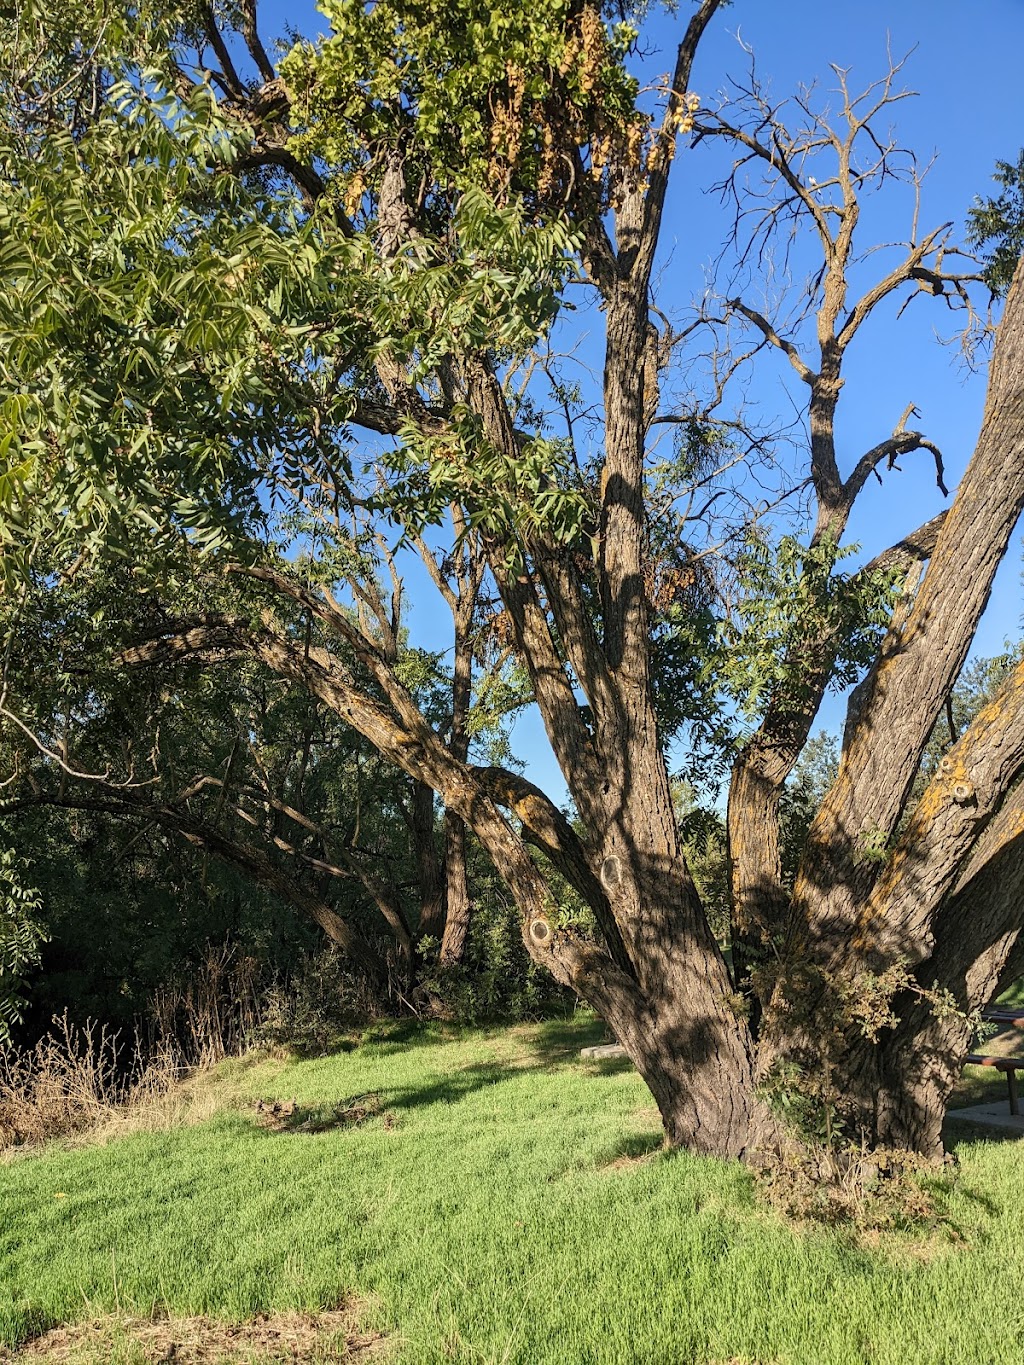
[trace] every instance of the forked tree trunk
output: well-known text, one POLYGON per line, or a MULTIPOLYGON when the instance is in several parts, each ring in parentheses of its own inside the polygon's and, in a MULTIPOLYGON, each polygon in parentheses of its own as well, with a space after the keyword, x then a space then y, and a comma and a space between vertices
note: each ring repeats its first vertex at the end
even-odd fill
MULTIPOLYGON (((326 602, 266 568, 245 570, 299 602, 345 641, 375 686, 367 692, 335 655, 244 622, 183 628, 175 650, 249 649, 270 668, 311 690, 413 779, 417 792, 412 827, 421 879, 421 932, 439 934, 442 916, 431 791, 473 832, 516 898, 530 954, 600 1012, 635 1063, 658 1104, 669 1142, 703 1153, 742 1158, 786 1140, 757 1091, 757 1081, 778 1061, 818 1063, 836 1028, 824 980, 911 963, 924 990, 937 979, 965 1015, 983 1002, 1014 948, 1020 913, 998 898, 999 914, 979 913, 996 888, 993 868, 1011 883, 1020 860, 1012 830, 974 866, 975 843, 1024 765, 1024 704, 1015 696, 989 726, 976 767, 970 731, 951 777, 932 784, 900 847, 890 853, 932 724, 959 672, 1024 500, 1024 276, 1014 281, 996 348, 982 436, 907 622, 891 630, 848 728, 840 773, 815 822, 790 906, 779 897, 778 792, 801 747, 814 709, 748 748, 729 811, 737 902, 747 926, 786 924, 765 1030, 755 1043, 681 853, 653 701, 652 621, 645 590, 650 544, 647 431, 658 395, 648 386, 651 283, 666 192, 697 45, 720 0, 701 0, 679 49, 664 117, 643 162, 613 167, 609 212, 582 215, 584 265, 601 294, 606 328, 603 454, 596 516, 577 546, 512 524, 513 557, 499 532, 487 554, 550 740, 580 816, 581 835, 539 793, 512 802, 527 832, 553 852, 594 911, 599 941, 591 943, 555 922, 544 882, 519 830, 497 807, 508 804, 428 722, 374 640, 326 602)), ((837 226, 771 127, 767 144, 744 143, 783 175, 787 202, 802 202, 825 240, 827 272, 818 323, 820 372, 814 373, 761 315, 745 310, 772 345, 781 346, 810 387, 811 478, 818 501, 817 537, 838 539, 857 492, 882 460, 926 443, 905 431, 867 453, 844 483, 832 437, 843 350, 875 306, 899 285, 928 279, 943 292, 934 235, 913 247, 905 262, 856 304, 846 300, 858 177, 843 171, 846 203, 837 226)), ((868 1047, 849 1030, 844 1052, 830 1056, 835 1089, 852 1098, 866 1138, 931 1152, 968 1031, 964 1018, 939 1015, 911 990, 897 1000, 900 1022, 868 1047)), ((516 469, 523 445, 487 348, 475 355, 453 354, 437 388, 469 406, 490 448, 516 469)), ((396 436, 410 420, 431 436, 450 434, 456 458, 464 438, 383 346, 374 361, 387 404, 373 403, 371 429, 396 436)), ((393 177, 381 191, 383 257, 409 230, 403 189, 393 177)))

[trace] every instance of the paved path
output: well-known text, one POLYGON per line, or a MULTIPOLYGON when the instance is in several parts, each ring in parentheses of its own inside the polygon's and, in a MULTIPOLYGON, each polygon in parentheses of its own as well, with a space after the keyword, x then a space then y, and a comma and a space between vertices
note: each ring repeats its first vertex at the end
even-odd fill
POLYGON ((1024 1136, 1024 1114, 1010 1115, 1007 1099, 983 1103, 946 1113, 948 1118, 1015 1131, 1024 1136))

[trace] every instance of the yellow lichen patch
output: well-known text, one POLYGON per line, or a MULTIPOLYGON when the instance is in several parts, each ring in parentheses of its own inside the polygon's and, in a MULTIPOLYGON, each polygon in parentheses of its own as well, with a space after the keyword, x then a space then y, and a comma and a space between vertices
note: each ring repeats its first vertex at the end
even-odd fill
POLYGON ((532 829, 540 830, 550 823, 549 809, 546 800, 534 794, 529 794, 516 804, 516 812, 526 825, 532 829))

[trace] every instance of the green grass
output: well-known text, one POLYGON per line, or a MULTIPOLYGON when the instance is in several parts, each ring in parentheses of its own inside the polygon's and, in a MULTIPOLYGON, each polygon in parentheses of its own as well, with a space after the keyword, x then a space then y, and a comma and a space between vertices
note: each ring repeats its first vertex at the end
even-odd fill
POLYGON ((709 1160, 659 1152, 658 1118, 639 1078, 623 1063, 581 1063, 576 1051, 599 1031, 585 1022, 502 1030, 391 1029, 351 1052, 316 1061, 228 1063, 215 1079, 227 1095, 291 1099, 323 1120, 357 1097, 377 1091, 385 1111, 357 1124, 314 1133, 261 1128, 251 1107, 234 1108, 199 1126, 131 1135, 104 1146, 50 1150, 0 1166, 0 1339, 12 1345, 51 1324, 103 1312, 197 1314, 241 1318, 260 1310, 333 1306, 351 1294, 367 1300, 367 1325, 389 1333, 392 1360, 414 1365, 456 1361, 476 1365, 677 1365, 734 1359, 804 1365, 1020 1365, 1024 1358, 1024 1183, 1018 1144, 985 1138, 960 1143, 962 1175, 945 1200, 945 1221, 931 1236, 890 1234, 869 1250, 850 1232, 793 1228, 757 1205, 745 1171, 709 1160))

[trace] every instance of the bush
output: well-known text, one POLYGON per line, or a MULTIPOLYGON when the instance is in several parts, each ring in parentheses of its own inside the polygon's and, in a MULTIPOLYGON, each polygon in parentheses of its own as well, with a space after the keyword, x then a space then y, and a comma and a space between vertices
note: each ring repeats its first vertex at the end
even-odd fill
POLYGON ((906 1151, 883 1149, 867 1152, 851 1148, 833 1149, 817 1146, 764 1157, 757 1171, 759 1191, 766 1202, 791 1219, 835 1225, 851 1225, 862 1230, 906 1230, 935 1225, 941 1220, 943 1206, 955 1180, 956 1170, 954 1158, 928 1159, 906 1151))
POLYGON ((387 1003, 364 975, 354 970, 334 948, 309 956, 287 982, 266 992, 261 1003, 262 1020, 257 1031, 257 1040, 264 1045, 285 1048, 301 1056, 320 1056, 335 1050, 353 1031, 379 1019, 387 1013, 387 1003))
POLYGON ((434 1012, 445 1018, 471 1023, 492 1019, 515 1021, 537 1020, 570 1011, 576 1003, 576 995, 562 987, 532 960, 523 945, 519 911, 505 895, 494 894, 493 888, 484 912, 478 908, 471 918, 463 959, 459 966, 442 969, 435 959, 438 945, 422 939, 420 947, 424 954, 422 985, 434 1012))
POLYGON ((40 963, 40 946, 47 936, 37 918, 42 906, 41 893, 24 885, 23 876, 28 864, 11 850, 0 848, 0 1047, 9 1042, 12 1027, 21 1021, 25 1002, 21 989, 26 974, 40 963))

